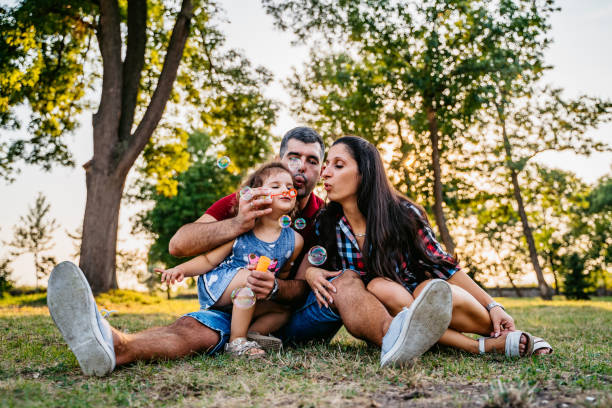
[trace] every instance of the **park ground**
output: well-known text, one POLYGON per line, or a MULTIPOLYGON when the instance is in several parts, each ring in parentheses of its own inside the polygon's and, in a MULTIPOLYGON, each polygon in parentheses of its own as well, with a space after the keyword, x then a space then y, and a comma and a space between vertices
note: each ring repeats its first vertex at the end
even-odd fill
MULTIPOLYGON (((498 355, 475 356, 443 348, 433 348, 411 368, 379 369, 379 352, 352 337, 343 329, 330 344, 315 344, 300 348, 289 348, 262 361, 234 360, 224 355, 212 357, 198 355, 177 361, 138 363, 119 368, 109 376, 102 378, 87 378, 82 375, 76 361, 49 316, 44 292, 0 299, 0 407, 104 407, 113 406, 242 407, 246 406, 275 407, 432 407, 453 406, 476 407, 612 407, 612 298, 597 298, 590 301, 568 301, 561 298, 547 302, 537 299, 500 298, 520 327, 548 340, 556 350, 552 356, 508 360, 498 355)), ((197 300, 192 298, 170 300, 128 291, 116 291, 96 298, 100 306, 118 311, 109 318, 114 326, 129 332, 170 323, 183 313, 198 309, 197 300)))

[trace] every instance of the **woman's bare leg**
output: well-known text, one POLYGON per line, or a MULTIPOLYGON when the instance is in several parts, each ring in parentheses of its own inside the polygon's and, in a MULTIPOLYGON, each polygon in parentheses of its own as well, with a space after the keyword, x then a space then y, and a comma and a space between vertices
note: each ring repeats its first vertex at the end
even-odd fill
MULTIPOLYGON (((479 353, 478 341, 463 334, 465 332, 486 335, 491 332, 492 324, 489 314, 467 291, 455 285, 451 285, 453 297, 453 309, 450 327, 439 340, 439 344, 450 346, 472 353, 479 353)), ((367 289, 377 297, 385 306, 394 317, 404 307, 408 307, 414 300, 411 294, 400 284, 385 278, 375 278, 368 285, 367 289)), ((496 339, 490 339, 485 342, 485 351, 495 350, 503 352, 507 333, 496 339)), ((414 292, 415 298, 419 295, 428 280, 418 285, 414 292)), ((525 349, 526 338, 522 335, 519 349, 522 354, 525 349)))

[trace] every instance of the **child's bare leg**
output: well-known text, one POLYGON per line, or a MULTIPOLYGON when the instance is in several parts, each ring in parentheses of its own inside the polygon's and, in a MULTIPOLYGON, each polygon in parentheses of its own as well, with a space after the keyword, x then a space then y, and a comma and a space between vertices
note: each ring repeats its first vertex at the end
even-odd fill
POLYGON ((255 318, 248 331, 256 332, 265 335, 267 335, 280 329, 283 325, 287 323, 290 317, 291 312, 289 307, 270 301, 258 301, 255 312, 255 318))
MULTIPOLYGON (((245 338, 255 310, 255 303, 249 307, 240 306, 239 303, 235 302, 232 309, 231 329, 230 336, 230 342, 234 341, 237 338, 245 338)), ((236 298, 240 296, 245 296, 253 292, 248 288, 242 287, 237 289, 235 294, 236 298)))
MULTIPOLYGON (((255 305, 246 308, 237 306, 235 302, 232 309, 232 315, 230 337, 230 343, 239 338, 245 338, 255 310, 255 305)), ((250 271, 244 269, 240 269, 228 286, 223 294, 215 304, 217 306, 227 306, 233 303, 231 295, 234 290, 236 290, 235 296, 238 296, 240 291, 250 291, 246 286, 247 281, 250 271)), ((266 354, 264 350, 257 348, 252 348, 246 353, 251 356, 266 354)))

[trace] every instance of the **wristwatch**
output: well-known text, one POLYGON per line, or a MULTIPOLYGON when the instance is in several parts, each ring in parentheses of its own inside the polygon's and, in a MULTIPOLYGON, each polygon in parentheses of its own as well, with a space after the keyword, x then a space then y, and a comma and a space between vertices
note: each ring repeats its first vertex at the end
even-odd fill
POLYGON ((490 312, 494 307, 501 307, 503 311, 504 310, 506 309, 499 303, 494 301, 486 305, 486 310, 490 312))
POLYGON ((266 300, 271 300, 276 297, 278 290, 278 281, 276 277, 274 280, 274 285, 271 291, 267 297, 266 296, 266 300))

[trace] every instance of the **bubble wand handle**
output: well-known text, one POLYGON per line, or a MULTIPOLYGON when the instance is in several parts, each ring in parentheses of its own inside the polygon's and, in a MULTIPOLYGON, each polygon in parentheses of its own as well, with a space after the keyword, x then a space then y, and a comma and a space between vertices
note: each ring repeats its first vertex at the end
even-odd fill
POLYGON ((269 267, 272 261, 271 259, 265 256, 260 256, 255 269, 257 271, 268 271, 268 267, 269 267))

